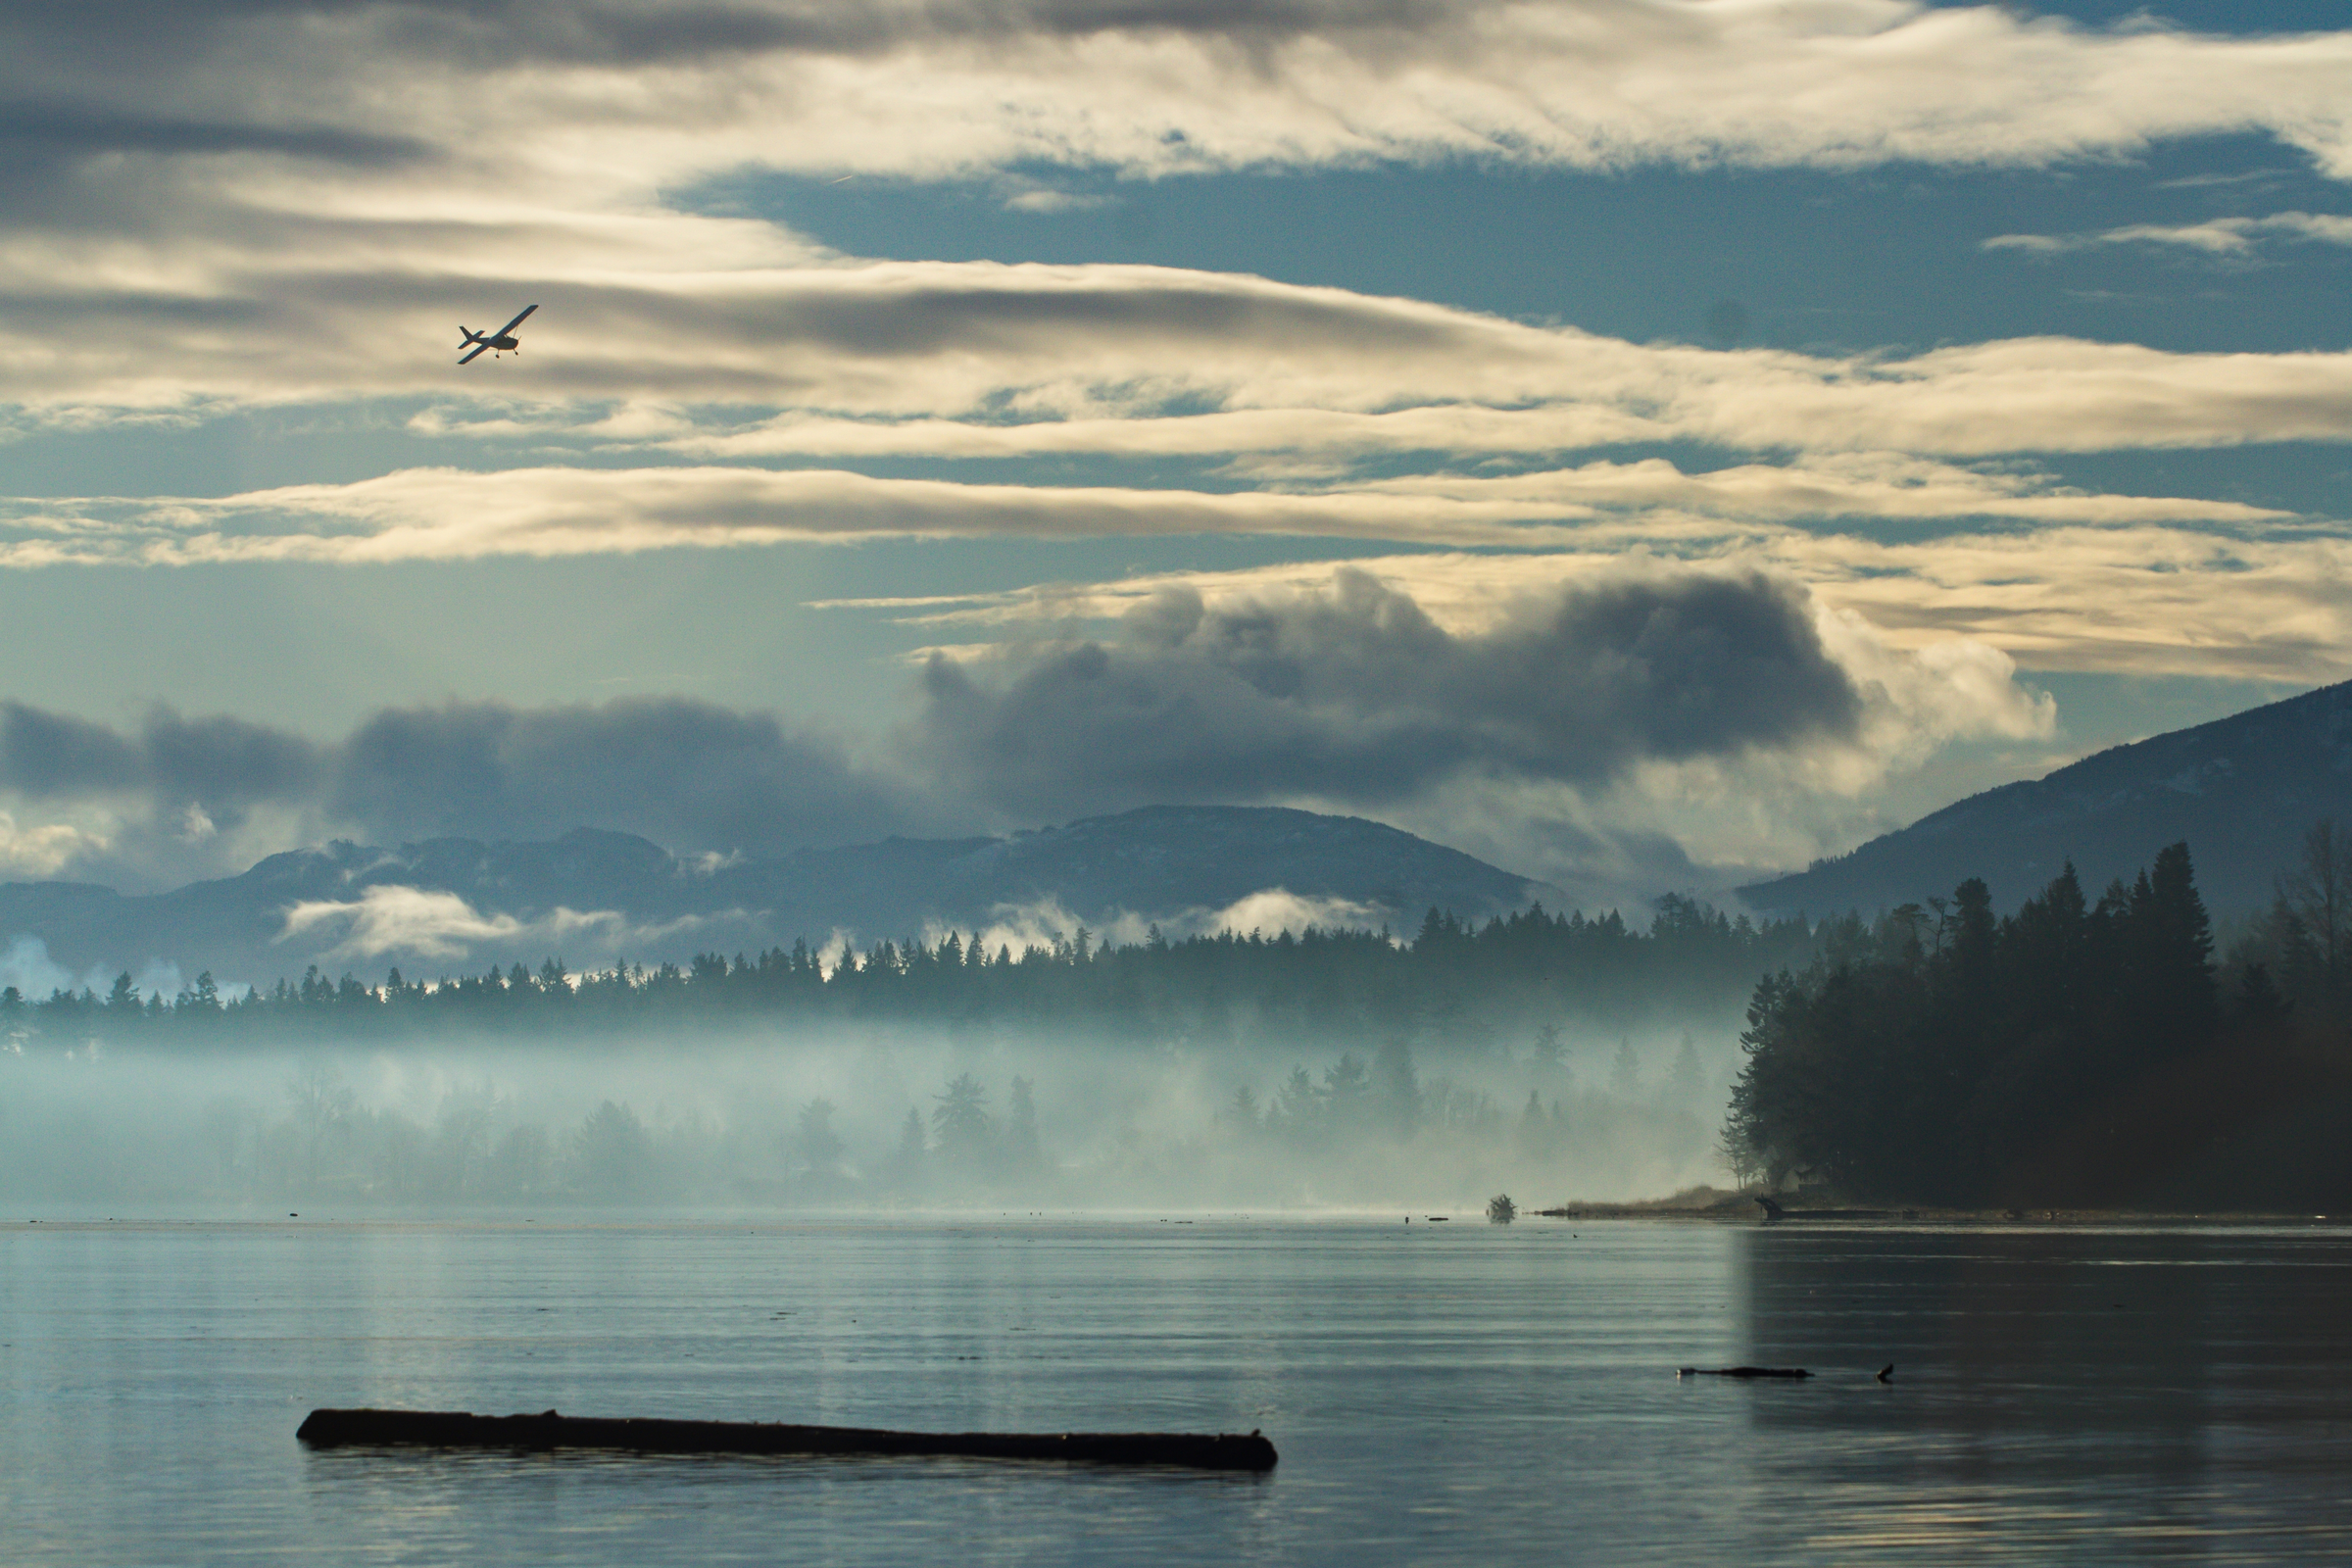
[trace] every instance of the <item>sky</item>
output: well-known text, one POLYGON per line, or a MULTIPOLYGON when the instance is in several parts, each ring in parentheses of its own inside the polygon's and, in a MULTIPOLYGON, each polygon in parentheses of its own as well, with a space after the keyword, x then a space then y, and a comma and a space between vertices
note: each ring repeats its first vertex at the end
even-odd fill
POLYGON ((1836 853, 1981 788, 2352 675, 2345 489, 2352 412, 2352 35, 2334 5, 1929 6, 1886 0, 1597 0, 1584 4, 1166 0, 513 0, 500 4, 102 0, 0 16, 0 875, 165 888, 304 843, 618 828, 698 855, 1015 828, 1171 801, 1290 805, 1376 817, 1567 887, 1712 890, 1836 853), (530 306, 519 352, 457 364, 462 338, 530 306))

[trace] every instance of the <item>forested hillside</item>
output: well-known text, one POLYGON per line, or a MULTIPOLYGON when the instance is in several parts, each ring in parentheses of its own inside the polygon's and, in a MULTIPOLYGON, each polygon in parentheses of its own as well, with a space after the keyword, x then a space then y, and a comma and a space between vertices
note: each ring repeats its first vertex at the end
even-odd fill
POLYGON ((1950 899, 1898 906, 1870 927, 1832 931, 1809 965, 1767 976, 1749 1005, 1746 1065, 1735 1090, 1725 1148, 1743 1173, 1811 1180, 1856 1198, 1960 1205, 2168 1201, 2194 1206, 2299 1205, 2352 1196, 2352 1158, 2341 1136, 2341 1113, 2351 1102, 2352 849, 2325 822, 2309 833, 2302 865, 2279 880, 2274 902, 2220 965, 2186 843, 2172 845, 2129 885, 2119 880, 2092 902, 2070 865, 2011 916, 1996 919, 1983 879, 1964 880, 1950 899))

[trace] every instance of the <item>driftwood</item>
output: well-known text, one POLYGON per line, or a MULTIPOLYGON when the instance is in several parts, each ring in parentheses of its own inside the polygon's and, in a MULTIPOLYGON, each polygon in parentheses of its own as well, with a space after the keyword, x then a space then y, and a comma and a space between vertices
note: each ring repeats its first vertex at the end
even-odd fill
POLYGON ((1685 1367, 1678 1369, 1678 1377, 1712 1376, 1740 1379, 1806 1379, 1813 1375, 1808 1370, 1801 1368, 1776 1368, 1743 1365, 1726 1368, 1708 1368, 1685 1367))
POLYGON ((1240 1435, 1065 1433, 1061 1434, 924 1433, 787 1424, 631 1418, 565 1417, 556 1412, 480 1417, 471 1413, 322 1408, 312 1411, 297 1432, 298 1440, 312 1446, 433 1446, 543 1451, 565 1447, 663 1453, 986 1457, 1256 1471, 1272 1470, 1278 1458, 1272 1443, 1256 1432, 1240 1435))

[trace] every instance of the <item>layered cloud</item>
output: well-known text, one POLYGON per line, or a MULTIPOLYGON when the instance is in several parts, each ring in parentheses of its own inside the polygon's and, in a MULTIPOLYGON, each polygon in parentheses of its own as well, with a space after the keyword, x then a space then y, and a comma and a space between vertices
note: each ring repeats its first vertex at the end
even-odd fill
POLYGON ((2342 353, 2187 354, 2064 338, 2015 339, 1902 355, 1826 355, 1641 344, 1414 301, 1166 268, 923 263, 741 270, 664 278, 561 278, 532 285, 543 310, 525 355, 467 367, 471 403, 449 402, 453 299, 504 298, 513 285, 489 273, 463 284, 444 263, 430 288, 368 273, 285 276, 234 330, 203 311, 79 298, 78 286, 0 294, 0 355, 26 421, 196 416, 244 404, 434 396, 417 433, 673 450, 682 456, 743 461, 901 458, 1015 459, 1097 453, 1151 459, 1287 453, 1327 465, 1394 454, 1532 455, 1637 442, 1688 441, 1738 449, 1954 455, 2209 447, 2352 436, 2352 357, 2342 353))
POLYGON ((2260 217, 2225 216, 2185 224, 2130 224, 2090 233, 2053 235, 2022 233, 1995 236, 1983 242, 1985 249, 2049 254, 2105 246, 2144 244, 2177 247, 2233 260, 2251 257, 2265 241, 2276 240, 2352 246, 2352 216, 2292 211, 2260 217))
POLYGON ((1023 484, 872 477, 847 470, 710 466, 622 469, 408 470, 352 484, 296 486, 220 498, 89 498, 0 501, 0 566, 179 565, 286 562, 361 564, 834 542, 880 536, 1060 538, 1246 533, 1470 545, 1620 544, 1630 522, 1647 539, 1741 537, 1802 520, 1997 518, 2047 524, 2200 523, 2241 527, 2283 521, 2287 514, 2222 500, 2080 492, 2034 473, 1868 455, 1688 471, 1661 458, 1499 475, 1448 473, 1227 490, 1023 484))
MULTIPOLYGON (((524 355, 468 367, 466 402, 432 417, 513 435, 546 422, 677 436, 740 455, 991 450, 992 430, 857 430, 836 416, 1132 416, 1203 400, 1221 410, 1383 416, 1460 405, 1464 417, 1322 422, 1272 442, 1538 451, 1637 439, 1962 453, 2341 437, 2344 370, 2329 357, 2166 357, 2103 344, 2021 342, 1878 362, 1657 350, 1390 300, 1150 269, 852 264, 764 221, 682 209, 678 192, 744 170, 1029 180, 1054 164, 1146 179, 1207 170, 1474 159, 1544 166, 2027 164, 2129 155, 2163 137, 2266 131, 2352 177, 2351 33, 2220 39, 2144 24, 2106 31, 1983 8, 1836 0, 1788 7, 1610 0, 1585 4, 862 5, 858 3, 382 5, 274 3, 195 8, 99 3, 0 23, 0 138, 16 187, 0 208, 0 352, 13 401, 38 420, 202 416, 244 405, 446 396, 459 319, 540 302, 524 355), (713 405, 788 416, 712 430, 713 405)), ((1173 425, 1133 437, 1200 448, 1211 426, 1173 425)), ((1264 450, 1264 433, 1237 427, 1215 451, 1264 450)), ((1092 450, 1103 430, 1036 435, 1092 450)))
MULTIPOLYGON (((1801 785, 1840 798, 1962 736, 2034 734, 2049 717, 2015 682, 2015 666, 2329 679, 2352 660, 2352 561, 2333 526, 2151 483, 2084 490, 2016 459, 2352 439, 2352 354, 2188 354, 2054 336, 1855 354, 1642 343, 1421 302, 1170 268, 865 261, 743 213, 760 176, 963 181, 1026 212, 1121 198, 1144 182, 1220 171, 1461 165, 1531 168, 2026 168, 2132 158, 2174 137, 2268 136, 2331 179, 2352 179, 2352 32, 2229 38, 1886 0, 1733 1, 956 1, 240 0, 205 7, 105 0, 0 19, 0 439, 174 426, 281 408, 479 462, 220 494, 0 500, 0 564, 21 569, 307 563, 342 567, 931 537, 1296 536, 1426 550, 1334 585, 1319 566, 900 608, 949 653, 926 667, 901 755, 694 703, 522 709, 488 703, 387 710, 340 740, 163 710, 120 728, 22 706, 0 710, 0 789, 22 806, 0 857, 26 870, 216 855, 263 833, 538 835, 593 821, 717 853, 943 824, 942 792, 966 786, 1000 812, 1070 810, 1205 789, 1494 822, 1500 850, 1519 819, 1668 860, 1638 799, 1793 802, 1801 785), (523 353, 455 368, 457 332, 537 302, 523 353)), ((2026 250, 2156 243, 2230 258, 2286 240, 2343 242, 2342 218, 2289 214, 1994 241, 2026 250)), ((346 909, 356 941, 380 924, 467 914, 346 909)))
POLYGON ((2130 152, 2163 137, 2258 130, 2304 150, 2330 172, 2350 169, 2340 83, 2352 54, 2340 34, 2216 39, 2150 24, 2099 30, 1989 7, 1936 8, 1895 0, 1819 0, 1796 6, 1675 4, 1668 0, 1335 4, 1322 0, 1000 4, 760 0, 626 5, 608 0, 517 0, 492 5, 230 4, 188 9, 122 0, 15 18, 11 66, 58 113, 19 134, 50 160, 104 150, 165 156, 274 155, 366 170, 410 163, 421 125, 441 159, 615 181, 719 156, 791 168, 938 176, 1041 163, 1102 165, 1145 175, 1221 168, 1467 156, 1605 168, 1645 160, 1851 166, 1880 161, 2027 163, 2130 152))
MULTIPOLYGON (((1445 605, 1468 593, 1491 605, 1515 590, 1592 574, 1623 555, 1765 565, 1810 584, 1827 604, 1859 613, 1901 646, 1952 635, 2003 648, 2034 667, 2327 681, 2352 668, 2352 550, 2335 530, 2242 503, 2072 490, 2031 471, 1859 453, 1689 471, 1661 458, 1504 474, 1439 473, 1224 490, 1031 485, 875 478, 845 470, 732 468, 412 470, 348 485, 295 487, 224 498, 18 502, 0 509, 0 564, 14 567, 309 562, 346 565, 840 542, 882 536, 1071 538, 1243 533, 1511 551, 1507 556, 1379 557, 1373 568, 1445 605)), ((312 764, 260 734, 184 730, 164 714, 136 755, 93 732, 65 729, 21 748, 27 768, 78 769, 84 780, 194 777, 223 757, 258 748, 254 766, 298 771, 312 764)), ((872 603, 918 627, 978 627, 1060 615, 1113 615, 1170 583, 1154 580, 925 604, 872 603)), ((1253 583, 1298 590, 1325 570, 1309 565, 1257 572, 1253 583)), ((0 709, 0 749, 18 722, 0 709)))
MULTIPOLYGON (((2352 545, 2331 529, 2292 526, 2239 532, 2134 525, 1957 530, 1927 537, 1889 538, 1863 531, 1696 523, 1679 532, 1647 519, 1589 527, 1582 548, 1530 554, 1449 552, 1366 558, 1358 564, 1404 591, 1444 625, 1462 632, 1484 628, 1496 605, 1516 593, 1606 575, 1633 559, 1708 561, 1776 572, 1810 585, 1814 600, 1906 656, 1928 657, 1936 647, 1987 650, 2032 669, 2321 683, 2352 677, 2352 545)), ((951 652, 991 649, 1025 628, 1116 617, 1170 588, 1204 594, 1212 605, 1266 594, 1311 591, 1329 572, 1322 564, 1301 564, 974 595, 831 602, 896 616, 951 652)))

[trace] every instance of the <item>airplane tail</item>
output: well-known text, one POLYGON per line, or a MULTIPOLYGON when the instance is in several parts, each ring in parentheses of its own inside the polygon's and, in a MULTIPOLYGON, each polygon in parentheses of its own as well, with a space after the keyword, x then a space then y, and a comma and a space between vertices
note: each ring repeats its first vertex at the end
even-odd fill
POLYGON ((461 335, 461 346, 476 341, 476 335, 461 323, 460 327, 461 335))

